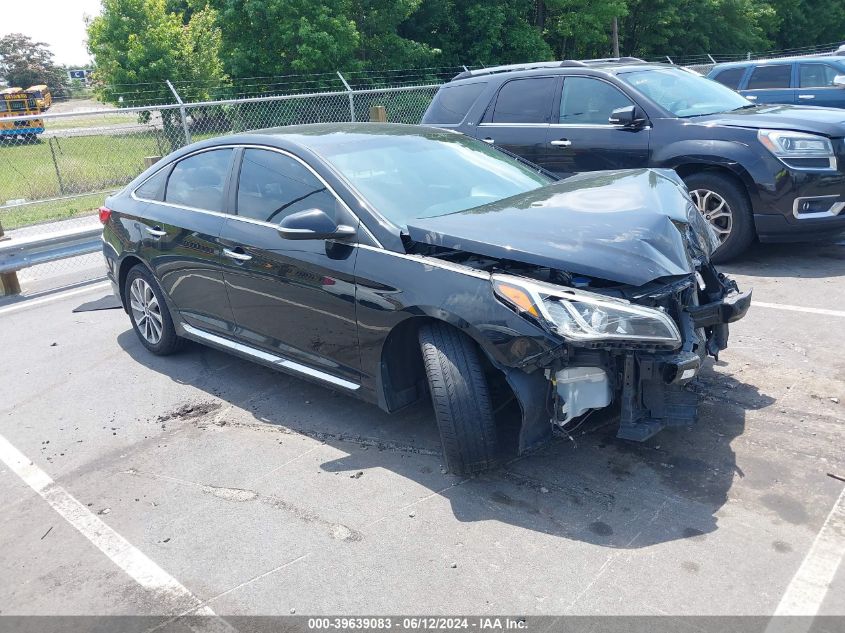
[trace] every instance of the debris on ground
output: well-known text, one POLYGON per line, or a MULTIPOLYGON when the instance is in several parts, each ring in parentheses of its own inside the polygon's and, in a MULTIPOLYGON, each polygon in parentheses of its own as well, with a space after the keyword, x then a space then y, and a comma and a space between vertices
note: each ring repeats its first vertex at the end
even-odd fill
POLYGON ((52 531, 53 527, 54 526, 50 526, 50 527, 44 534, 41 538, 40 540, 42 540, 52 531))
POLYGON ((110 508, 105 508, 100 510, 99 510, 97 514, 100 515, 105 515, 110 513, 110 508))
POLYGON ((357 479, 361 477, 364 474, 363 471, 359 471, 352 475, 350 475, 350 478, 357 479))

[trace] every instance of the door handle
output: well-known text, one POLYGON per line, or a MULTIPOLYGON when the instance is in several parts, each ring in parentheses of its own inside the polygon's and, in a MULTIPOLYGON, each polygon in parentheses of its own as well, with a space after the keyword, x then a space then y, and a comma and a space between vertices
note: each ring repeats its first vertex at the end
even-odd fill
POLYGON ((572 144, 571 140, 567 139, 561 139, 557 140, 553 140, 549 143, 553 146, 564 147, 568 147, 572 145, 572 144))
POLYGON ((802 94, 797 96, 800 99, 814 99, 815 97, 815 95, 809 94, 802 94))
POLYGON ((742 95, 747 99, 753 101, 757 100, 759 98, 755 95, 742 95))
POLYGON ((154 227, 146 227, 146 231, 152 236, 157 239, 163 237, 168 233, 157 226, 154 227))
MULTIPOLYGON (((244 252, 238 252, 238 250, 233 250, 226 248, 223 249, 223 254, 227 257, 236 261, 245 262, 251 260, 252 256, 244 252)), ((240 247, 237 248, 242 251, 240 247)))
POLYGON ((485 137, 487 138, 482 139, 482 141, 488 144, 494 144, 495 140, 494 139, 490 137, 485 137))

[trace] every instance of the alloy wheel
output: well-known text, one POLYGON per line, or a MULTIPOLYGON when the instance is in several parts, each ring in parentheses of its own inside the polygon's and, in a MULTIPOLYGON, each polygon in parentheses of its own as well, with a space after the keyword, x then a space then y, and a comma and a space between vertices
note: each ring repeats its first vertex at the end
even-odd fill
POLYGON ((133 319, 139 332, 150 345, 157 345, 161 339, 163 326, 161 310, 158 300, 151 286, 143 278, 135 278, 130 287, 130 305, 133 319))
POLYGON ((731 209, 724 197, 713 191, 705 189, 695 189, 690 192, 693 201, 706 220, 712 225, 721 243, 724 243, 729 236, 733 226, 733 214, 731 209))

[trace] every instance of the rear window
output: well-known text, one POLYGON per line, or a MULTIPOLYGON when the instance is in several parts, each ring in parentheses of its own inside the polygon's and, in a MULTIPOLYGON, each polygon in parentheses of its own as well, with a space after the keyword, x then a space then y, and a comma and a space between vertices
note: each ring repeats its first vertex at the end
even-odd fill
POLYGON ((826 64, 800 64, 800 88, 825 87, 832 87, 834 79, 838 74, 836 69, 826 64))
POLYGON ((476 82, 478 83, 464 84, 444 87, 439 90, 423 119, 422 123, 447 124, 457 124, 461 122, 478 97, 486 86, 486 82, 476 82))
POLYGON ((167 184, 165 201, 168 202, 206 210, 221 211, 225 210, 224 190, 230 168, 233 150, 229 148, 202 152, 179 161, 173 169, 167 184))
POLYGON ((755 68, 749 80, 747 90, 764 89, 790 88, 791 65, 766 65, 755 68))
POLYGON ((519 79, 508 82, 500 89, 491 121, 498 123, 548 123, 550 119, 552 102, 554 97, 554 88, 557 82, 555 78, 539 78, 519 79))
POLYGON ((155 174, 149 178, 139 187, 135 191, 135 195, 139 198, 147 200, 160 201, 164 200, 164 191, 169 170, 168 167, 160 170, 155 174))
POLYGON ((714 78, 716 81, 734 90, 738 89, 740 81, 745 72, 745 67, 740 67, 738 68, 733 68, 725 70, 717 74, 714 78))

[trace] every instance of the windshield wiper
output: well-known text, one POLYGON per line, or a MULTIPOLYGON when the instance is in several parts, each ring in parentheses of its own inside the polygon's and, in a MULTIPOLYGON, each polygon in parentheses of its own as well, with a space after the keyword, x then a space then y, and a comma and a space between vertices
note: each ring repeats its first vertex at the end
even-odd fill
POLYGON ((758 104, 753 103, 749 103, 749 104, 741 106, 731 111, 733 111, 742 110, 752 108, 757 106, 758 104))

